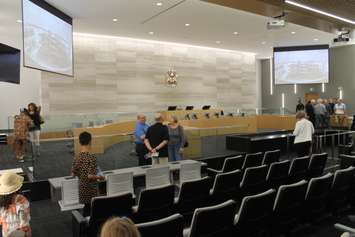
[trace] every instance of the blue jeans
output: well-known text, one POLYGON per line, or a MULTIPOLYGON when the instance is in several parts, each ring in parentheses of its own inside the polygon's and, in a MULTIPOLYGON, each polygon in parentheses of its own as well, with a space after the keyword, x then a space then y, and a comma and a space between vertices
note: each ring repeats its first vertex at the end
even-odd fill
POLYGON ((179 153, 181 146, 181 144, 178 144, 174 145, 168 145, 168 151, 169 161, 177 161, 181 160, 181 154, 179 153))

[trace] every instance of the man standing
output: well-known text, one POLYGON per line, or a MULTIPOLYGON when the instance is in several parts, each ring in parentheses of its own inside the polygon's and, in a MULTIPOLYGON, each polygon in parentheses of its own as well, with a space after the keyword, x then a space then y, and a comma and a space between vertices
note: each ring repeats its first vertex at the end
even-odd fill
POLYGON ((13 145, 15 155, 18 162, 24 162, 24 158, 25 152, 26 142, 30 125, 32 125, 32 122, 30 118, 26 114, 22 108, 20 115, 16 115, 15 117, 14 124, 14 147, 13 145))
POLYGON ((145 138, 144 142, 147 148, 152 159, 152 163, 153 165, 158 164, 167 164, 168 162, 168 150, 167 146, 169 139, 169 134, 167 126, 163 125, 163 119, 161 113, 156 113, 155 118, 156 123, 150 127, 149 127, 147 132, 145 138))
POLYGON ((314 110, 316 122, 316 128, 323 128, 324 126, 324 122, 327 111, 322 99, 318 99, 316 105, 314 105, 314 110))
POLYGON ((144 141, 149 126, 146 122, 146 116, 142 114, 139 114, 137 117, 136 127, 135 128, 134 135, 135 141, 136 151, 138 158, 138 165, 141 166, 149 164, 147 163, 149 162, 145 159, 145 155, 149 152, 148 151, 145 146, 144 141))
POLYGON ((339 127, 340 126, 344 126, 344 122, 346 118, 346 105, 344 104, 342 99, 338 99, 337 102, 334 107, 335 120, 339 127))
POLYGON ((305 107, 305 110, 308 118, 312 123, 315 127, 315 121, 314 106, 315 101, 313 100, 309 101, 308 101, 305 107))
POLYGON ((301 98, 299 98, 298 101, 298 103, 296 107, 296 112, 300 111, 304 111, 305 110, 305 106, 303 104, 301 100, 301 98))

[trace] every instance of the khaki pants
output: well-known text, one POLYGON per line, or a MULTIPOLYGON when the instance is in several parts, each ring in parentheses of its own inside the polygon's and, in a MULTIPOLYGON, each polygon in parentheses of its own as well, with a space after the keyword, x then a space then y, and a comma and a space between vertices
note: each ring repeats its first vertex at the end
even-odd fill
POLYGON ((155 165, 163 165, 168 164, 168 157, 156 157, 152 158, 152 163, 153 167, 155 165))

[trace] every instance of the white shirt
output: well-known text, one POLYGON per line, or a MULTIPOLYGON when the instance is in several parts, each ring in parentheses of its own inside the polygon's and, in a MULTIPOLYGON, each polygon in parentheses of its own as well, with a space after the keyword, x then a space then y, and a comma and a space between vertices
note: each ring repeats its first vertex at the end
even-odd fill
POLYGON ((339 105, 338 103, 334 105, 334 108, 335 114, 341 114, 339 115, 345 114, 346 106, 344 103, 340 103, 339 105))
POLYGON ((312 136, 314 132, 314 128, 312 123, 308 120, 304 118, 303 118, 296 123, 295 129, 293 133, 295 136, 294 144, 299 143, 305 142, 312 141, 312 136))

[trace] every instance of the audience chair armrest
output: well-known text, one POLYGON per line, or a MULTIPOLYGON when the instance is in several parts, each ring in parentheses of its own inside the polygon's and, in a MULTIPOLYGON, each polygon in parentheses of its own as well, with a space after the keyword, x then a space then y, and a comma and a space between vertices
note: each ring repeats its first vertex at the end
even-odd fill
POLYGON ((213 178, 218 174, 223 173, 220 171, 215 169, 209 168, 205 169, 207 170, 207 175, 211 177, 212 178, 213 178))
POLYGON ((87 226, 88 225, 87 220, 85 217, 83 217, 81 213, 75 210, 76 211, 72 211, 72 227, 73 237, 84 237, 86 236, 87 226))

